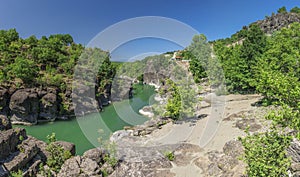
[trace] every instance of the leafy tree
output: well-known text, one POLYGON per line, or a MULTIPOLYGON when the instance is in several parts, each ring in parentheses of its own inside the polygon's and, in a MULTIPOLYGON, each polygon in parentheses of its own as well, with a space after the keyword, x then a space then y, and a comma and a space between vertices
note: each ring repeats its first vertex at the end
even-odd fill
POLYGON ((38 70, 36 66, 34 66, 34 62, 32 60, 26 59, 19 57, 18 56, 15 60, 15 62, 9 65, 8 68, 9 70, 7 74, 9 78, 18 78, 22 80, 25 84, 30 84, 35 78, 37 74, 38 70))
POLYGON ((190 68, 189 68, 194 77, 195 82, 200 82, 201 79, 207 77, 207 73, 206 72, 208 64, 209 59, 211 56, 211 48, 207 41, 207 38, 202 34, 198 35, 195 35, 192 40, 192 43, 187 48, 187 54, 190 59, 191 59, 190 64, 190 68))
POLYGON ((278 13, 287 13, 287 10, 285 6, 282 7, 277 10, 278 13))
POLYGON ((292 13, 298 13, 299 15, 300 11, 300 8, 296 6, 296 7, 293 8, 289 11, 292 13))

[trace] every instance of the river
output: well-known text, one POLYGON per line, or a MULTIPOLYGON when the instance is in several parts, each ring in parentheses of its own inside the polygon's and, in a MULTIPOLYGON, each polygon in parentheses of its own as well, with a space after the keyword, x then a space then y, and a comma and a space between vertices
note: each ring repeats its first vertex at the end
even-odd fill
POLYGON ((26 129, 28 135, 30 135, 39 139, 45 141, 47 136, 54 132, 56 135, 57 140, 72 142, 76 145, 76 154, 81 155, 87 150, 95 147, 100 145, 99 140, 100 137, 101 141, 107 140, 111 133, 123 129, 124 126, 131 126, 141 124, 149 119, 139 114, 138 111, 143 107, 150 104, 154 101, 152 96, 155 94, 154 87, 147 85, 137 85, 137 89, 134 90, 134 97, 129 100, 124 100, 119 102, 115 102, 110 105, 105 107, 103 112, 99 113, 90 114, 86 116, 65 121, 59 120, 52 122, 44 123, 32 126, 24 126, 18 125, 18 127, 22 127, 26 129))

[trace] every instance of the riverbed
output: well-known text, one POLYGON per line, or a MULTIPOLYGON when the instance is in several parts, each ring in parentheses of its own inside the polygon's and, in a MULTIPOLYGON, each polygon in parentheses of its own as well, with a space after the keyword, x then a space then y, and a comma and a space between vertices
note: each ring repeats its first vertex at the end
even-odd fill
POLYGON ((76 154, 81 155, 87 150, 96 147, 101 144, 98 142, 103 142, 109 138, 110 134, 116 131, 124 128, 124 126, 132 126, 136 125, 143 124, 148 118, 139 114, 139 109, 152 103, 153 103, 154 93, 155 95, 154 87, 147 85, 136 85, 134 92, 134 97, 131 99, 113 103, 105 107, 103 112, 90 114, 85 116, 63 121, 59 120, 53 122, 43 123, 37 125, 31 126, 17 126, 26 128, 27 134, 35 137, 41 140, 46 141, 46 137, 53 132, 56 134, 57 140, 72 142, 76 145, 76 154))

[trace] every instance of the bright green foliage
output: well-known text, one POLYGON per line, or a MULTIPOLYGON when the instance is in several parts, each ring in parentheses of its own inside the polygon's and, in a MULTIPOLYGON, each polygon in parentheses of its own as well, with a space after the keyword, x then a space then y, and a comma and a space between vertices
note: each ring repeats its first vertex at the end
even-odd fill
POLYGON ((28 59, 20 58, 22 57, 17 57, 14 62, 7 67, 8 70, 6 78, 11 80, 14 79, 21 79, 25 84, 29 84, 34 80, 38 73, 38 69, 36 65, 34 65, 34 61, 28 59))
POLYGON ((261 30, 257 25, 253 24, 247 30, 243 29, 243 34, 244 38, 241 39, 237 42, 229 45, 225 45, 227 41, 216 41, 214 44, 214 49, 218 58, 221 63, 225 76, 226 80, 226 84, 228 91, 233 92, 253 92, 254 88, 251 83, 253 82, 253 76, 255 72, 255 67, 257 63, 257 58, 261 56, 262 53, 264 53, 266 44, 266 38, 264 34, 261 30))
POLYGON ((182 105, 180 92, 178 88, 174 82, 172 80, 168 79, 166 83, 169 86, 168 93, 172 94, 171 95, 168 100, 167 103, 166 107, 166 111, 165 116, 171 117, 171 118, 175 120, 179 119, 180 115, 180 114, 182 111, 182 105))
POLYGON ((46 149, 49 153, 49 157, 47 159, 47 164, 51 169, 52 170, 56 172, 60 172, 59 171, 64 162, 72 156, 70 152, 66 150, 64 150, 64 148, 58 144, 55 143, 56 140, 55 133, 51 133, 53 134, 47 136, 48 142, 49 142, 46 148, 46 149))
POLYGON ((273 131, 260 134, 249 135, 246 137, 241 139, 243 145, 245 149, 245 153, 244 160, 248 165, 246 172, 249 177, 266 176, 287 176, 287 171, 290 166, 290 159, 286 157, 285 149, 289 146, 292 137, 279 134, 276 130, 271 130, 273 131))
POLYGON ((294 23, 288 28, 284 28, 269 38, 266 52, 259 58, 257 66, 255 68, 256 71, 254 76, 255 79, 254 84, 259 92, 268 98, 272 100, 277 100, 286 104, 293 107, 296 107, 300 99, 300 69, 299 65, 300 53, 299 54, 300 47, 300 43, 299 39, 300 35, 300 23, 294 23))
POLYGON ((173 161, 175 158, 174 152, 170 151, 166 151, 164 154, 164 155, 169 161, 173 161))

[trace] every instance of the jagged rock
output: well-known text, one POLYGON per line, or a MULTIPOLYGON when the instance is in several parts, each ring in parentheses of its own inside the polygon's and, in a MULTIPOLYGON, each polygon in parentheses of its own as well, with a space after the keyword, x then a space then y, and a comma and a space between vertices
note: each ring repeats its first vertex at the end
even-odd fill
POLYGON ((12 117, 11 118, 12 121, 28 122, 36 125, 38 117, 39 113, 39 100, 38 95, 35 91, 34 89, 21 89, 17 91, 11 96, 11 97, 9 105, 11 112, 12 117))
POLYGON ((88 158, 96 162, 98 163, 96 164, 104 163, 104 158, 107 153, 108 155, 108 153, 105 149, 99 148, 93 148, 95 149, 91 149, 85 152, 84 151, 83 157, 88 158))
POLYGON ((232 140, 227 142, 226 142, 223 148, 223 150, 224 154, 230 156, 234 158, 238 158, 240 156, 244 153, 244 148, 241 142, 237 140, 232 140))
POLYGON ((90 176, 95 176, 102 177, 102 176, 99 165, 94 161, 88 158, 77 156, 76 156, 67 160, 63 165, 60 171, 57 176, 60 177, 70 177, 85 176, 89 177, 90 176))
POLYGON ((3 165, 0 165, 0 177, 8 177, 9 176, 9 172, 7 171, 3 165))
POLYGON ((246 130, 248 127, 250 132, 255 132, 262 128, 262 126, 261 125, 256 123, 255 119, 247 119, 243 118, 243 119, 237 121, 236 123, 236 127, 237 127, 242 130, 246 130))
MULTIPOLYGON (((40 164, 42 164, 42 161, 39 156, 36 156, 36 158, 32 160, 32 163, 30 165, 25 171, 22 175, 24 177, 29 177, 36 176, 37 172, 38 173, 40 169, 40 164)), ((27 165, 29 165, 28 163, 27 165)))
POLYGON ((293 162, 300 163, 300 141, 295 139, 291 142, 291 143, 289 147, 287 148, 287 152, 288 156, 290 156, 291 157, 293 162))
POLYGON ((39 104, 40 108, 39 119, 54 120, 57 116, 59 104, 58 99, 56 94, 52 93, 47 93, 41 98, 40 105, 39 104))
POLYGON ((16 171, 26 166, 29 161, 38 153, 39 149, 37 146, 31 138, 32 137, 29 137, 25 140, 19 145, 18 146, 19 151, 16 152, 10 155, 9 157, 5 159, 4 164, 4 165, 8 171, 16 171))
POLYGON ((7 130, 12 128, 10 120, 6 117, 8 116, 2 115, 0 115, 0 131, 3 130, 7 130))
POLYGON ((300 22, 300 16, 299 14, 291 13, 277 13, 279 14, 274 14, 271 16, 263 20, 260 20, 256 22, 265 33, 270 34, 274 33, 274 32, 279 30, 284 27, 288 27, 291 23, 298 22, 300 22))
POLYGON ((27 138, 25 129, 19 128, 13 128, 15 129, 10 129, 5 131, 1 131, 0 134, 0 159, 3 159, 10 155, 10 153, 16 152, 17 146, 21 141, 22 138, 27 138))
POLYGON ((59 145, 63 147, 65 149, 63 150, 69 151, 72 155, 73 157, 76 153, 76 151, 75 144, 69 142, 61 141, 58 141, 54 142, 54 143, 59 145))
POLYGON ((9 91, 7 89, 0 87, 0 112, 2 112, 6 114, 7 114, 9 107, 8 109, 9 97, 9 91))

